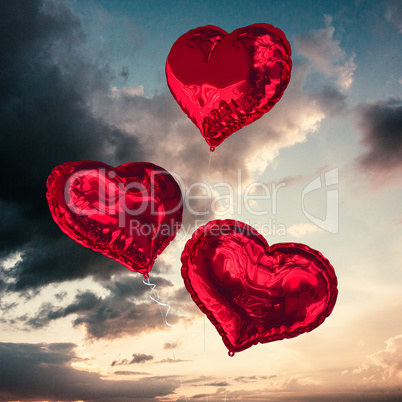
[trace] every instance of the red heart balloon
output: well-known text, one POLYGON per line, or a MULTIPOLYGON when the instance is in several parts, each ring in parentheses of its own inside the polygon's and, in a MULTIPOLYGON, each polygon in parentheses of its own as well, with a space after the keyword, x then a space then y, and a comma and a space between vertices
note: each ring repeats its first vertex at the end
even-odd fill
POLYGON ((220 334, 231 356, 258 343, 264 343, 294 337, 318 327, 332 311, 337 297, 337 279, 333 268, 327 259, 320 253, 303 244, 293 243, 280 243, 269 246, 264 237, 247 224, 232 220, 218 220, 210 222, 196 231, 187 243, 181 256, 182 266, 181 272, 186 287, 196 304, 204 312, 220 334))
POLYGON ((142 273, 146 278, 156 258, 165 248, 175 236, 181 224, 183 207, 181 190, 172 176, 164 169, 150 163, 129 163, 113 168, 101 162, 89 161, 76 161, 63 164, 54 168, 47 181, 47 198, 52 216, 63 232, 77 242, 125 265, 128 269, 142 273))
POLYGON ((219 28, 211 25, 194 29, 181 36, 173 45, 167 58, 166 67, 167 83, 174 97, 182 109, 200 130, 212 150, 233 133, 244 126, 253 122, 269 111, 282 96, 288 84, 292 65, 290 44, 281 30, 268 24, 254 24, 234 31, 230 34, 219 28))

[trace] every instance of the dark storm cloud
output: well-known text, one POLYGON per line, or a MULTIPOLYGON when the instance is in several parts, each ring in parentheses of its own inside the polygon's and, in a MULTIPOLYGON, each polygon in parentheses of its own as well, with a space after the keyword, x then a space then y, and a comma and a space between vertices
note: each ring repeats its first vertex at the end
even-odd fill
MULTIPOLYGON (((79 292, 73 301, 66 306, 60 307, 50 303, 43 303, 33 316, 26 315, 19 317, 19 321, 29 328, 41 328, 46 326, 51 322, 58 319, 71 316, 75 317, 72 322, 74 327, 84 326, 87 337, 93 339, 112 339, 128 335, 137 335, 155 329, 166 329, 158 305, 146 296, 151 290, 135 277, 124 275, 101 283, 110 293, 105 296, 100 296, 90 291, 79 292)), ((182 289, 168 293, 172 284, 164 278, 153 277, 151 282, 157 285, 157 291, 162 294, 161 299, 167 294, 169 295, 169 302, 180 300, 182 296, 182 289)), ((167 320, 171 325, 181 320, 189 320, 184 315, 187 304, 180 303, 180 309, 172 308, 168 315, 167 320)))
POLYGON ((398 167, 402 167, 402 99, 398 98, 391 98, 385 101, 378 101, 358 107, 359 126, 362 134, 362 143, 366 148, 366 152, 360 157, 359 162, 360 166, 364 169, 385 170, 392 170, 398 167))
MULTIPOLYGON (((224 180, 236 189, 239 169, 243 183, 251 181, 255 172, 262 173, 281 148, 304 141, 308 131, 314 131, 323 114, 317 102, 302 89, 307 72, 301 63, 294 63, 291 82, 282 99, 269 114, 231 136, 211 155, 209 148, 197 129, 180 109, 169 92, 165 90, 151 98, 145 97, 141 88, 112 89, 115 83, 128 75, 125 66, 114 72, 107 64, 90 59, 96 50, 89 47, 85 40, 85 29, 63 2, 45 2, 35 1, 16 1, 9 7, 1 3, 0 35, 7 40, 1 42, 0 77, 0 132, 5 145, 0 150, 1 164, 8 183, 0 189, 0 213, 3 224, 0 229, 0 258, 7 258, 11 253, 22 252, 22 259, 10 273, 9 289, 21 291, 42 287, 49 283, 62 282, 92 275, 95 279, 104 279, 122 269, 120 265, 77 244, 64 235, 52 220, 45 199, 45 180, 54 167, 66 161, 92 159, 116 166, 124 162, 149 161, 178 174, 187 188, 196 182, 216 183, 224 180), (306 127, 305 120, 311 120, 310 126, 306 127)), ((195 215, 185 208, 182 225, 187 233, 192 233, 197 220, 208 220, 214 216, 195 215)), ((204 208, 204 200, 193 200, 190 204, 197 212, 204 208)), ((167 268, 160 265, 160 272, 167 268)))
POLYGON ((155 356, 141 353, 134 353, 130 359, 128 359, 116 360, 111 363, 111 366, 129 365, 133 364, 144 363, 147 361, 153 360, 155 356))
POLYGON ((0 151, 0 162, 3 175, 7 179, 0 189, 0 213, 2 224, 0 228, 0 257, 4 258, 17 251, 22 252, 23 259, 12 272, 14 276, 13 289, 18 290, 37 287, 49 283, 100 274, 109 275, 119 266, 76 245, 62 233, 52 221, 45 198, 47 176, 55 166, 70 160, 98 160, 114 165, 138 159, 142 148, 135 138, 94 116, 89 105, 93 96, 106 91, 117 75, 106 65, 96 65, 89 57, 85 42, 85 33, 79 21, 62 2, 22 1, 0 1, 0 133, 2 144, 0 151))
POLYGON ((105 278, 109 277, 111 273, 124 269, 121 265, 76 243, 63 234, 57 226, 53 222, 49 222, 56 227, 48 232, 39 232, 37 237, 34 237, 23 246, 22 250, 22 260, 17 263, 13 269, 9 271, 9 275, 15 277, 15 282, 8 285, 8 290, 19 291, 24 291, 31 288, 35 288, 53 282, 60 282, 85 276, 92 275, 99 279, 105 278), (54 239, 48 238, 54 231, 54 239))
POLYGON ((346 102, 347 96, 336 88, 328 86, 324 86, 320 92, 311 94, 311 97, 317 101, 325 113, 331 116, 335 116, 340 114, 346 110, 347 106, 346 102))
POLYGON ((75 369, 71 366, 72 362, 84 361, 76 355, 74 351, 76 345, 70 343, 44 344, 36 344, 0 343, 0 401, 21 400, 92 400, 113 401, 121 399, 126 400, 138 398, 143 400, 147 398, 154 398, 158 396, 165 396, 173 392, 179 385, 173 377, 164 379, 148 377, 146 381, 139 380, 135 381, 113 381, 102 379, 99 374, 75 369))

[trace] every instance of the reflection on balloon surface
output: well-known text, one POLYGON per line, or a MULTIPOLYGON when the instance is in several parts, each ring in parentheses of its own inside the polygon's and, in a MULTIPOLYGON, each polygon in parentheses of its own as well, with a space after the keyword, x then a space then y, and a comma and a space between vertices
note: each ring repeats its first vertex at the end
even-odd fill
POLYGON ((180 227, 182 216, 182 197, 180 188, 172 176, 164 169, 150 163, 129 163, 113 168, 101 162, 89 161, 68 162, 54 168, 47 182, 47 198, 53 218, 63 232, 79 243, 121 263, 131 270, 147 275, 151 269, 156 258, 172 240, 180 227))
POLYGON ((319 326, 332 311, 337 297, 337 281, 334 270, 329 261, 318 252, 303 244, 295 243, 280 243, 269 246, 263 236, 250 226, 241 222, 232 220, 217 221, 210 222, 196 231, 186 245, 182 255, 182 275, 187 289, 195 302, 215 326, 222 337, 224 343, 231 353, 241 351, 255 344, 295 337, 319 326))
POLYGON ((194 29, 181 36, 173 45, 166 62, 166 73, 168 85, 174 97, 182 109, 199 129, 207 142, 213 148, 217 146, 233 133, 244 126, 253 122, 271 109, 282 96, 288 84, 292 65, 290 44, 281 30, 268 24, 254 24, 234 31, 230 34, 215 26, 207 26, 194 29))

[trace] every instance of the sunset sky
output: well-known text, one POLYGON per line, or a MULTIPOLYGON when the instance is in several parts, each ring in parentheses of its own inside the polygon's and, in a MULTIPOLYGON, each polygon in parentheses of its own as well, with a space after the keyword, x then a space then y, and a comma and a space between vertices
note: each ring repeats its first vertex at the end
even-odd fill
POLYGON ((400 0, 308 1, 197 1, 75 0, 47 1, 0 0, 0 161, 4 178, 0 190, 0 401, 72 401, 119 402, 135 400, 178 401, 394 401, 402 399, 402 34, 402 6, 400 0), (258 345, 229 357, 219 333, 193 302, 181 279, 181 252, 195 229, 207 220, 232 218, 254 225, 269 243, 298 242, 320 251, 333 264, 338 280, 338 299, 332 314, 315 330, 295 338, 258 345), (192 200, 184 212, 182 229, 157 260, 149 276, 164 303, 171 305, 167 327, 141 275, 72 241, 53 221, 46 200, 46 179, 57 164, 81 160, 96 160, 113 166, 141 160, 159 165, 182 180, 185 200, 193 183, 207 183, 215 200, 220 197, 219 210, 206 216, 191 213, 203 210, 205 203, 192 200), (290 83, 281 100, 270 112, 224 141, 212 154, 196 126, 183 113, 166 86, 165 60, 175 40, 192 28, 214 24, 228 32, 255 23, 270 23, 283 31, 291 44, 293 67, 290 83), (270 200, 253 200, 251 210, 238 200, 252 183, 263 184, 272 191, 270 200), (227 188, 233 188, 234 211, 230 206, 227 188), (321 187, 312 190, 311 183, 321 183, 321 187))

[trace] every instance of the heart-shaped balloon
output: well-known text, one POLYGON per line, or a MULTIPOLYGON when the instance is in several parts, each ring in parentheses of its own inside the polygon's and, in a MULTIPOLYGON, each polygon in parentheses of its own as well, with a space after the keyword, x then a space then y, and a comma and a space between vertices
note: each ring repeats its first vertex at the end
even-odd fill
POLYGON ((264 237, 247 224, 232 220, 212 221, 198 229, 187 243, 181 257, 182 265, 181 273, 186 287, 196 304, 204 312, 220 334, 231 356, 258 343, 264 343, 294 337, 318 327, 332 311, 337 297, 337 279, 333 268, 327 259, 320 253, 303 244, 293 243, 280 243, 269 246, 264 237))
POLYGON ((244 126, 253 122, 271 109, 282 96, 288 84, 292 65, 290 44, 281 30, 268 24, 254 24, 234 31, 230 35, 220 28, 211 25, 194 29, 181 36, 173 45, 167 58, 166 67, 167 83, 174 97, 182 109, 200 130, 212 150, 233 133, 244 126))
POLYGON ((63 232, 80 244, 117 261, 133 271, 141 272, 146 278, 153 265, 156 258, 165 248, 175 236, 181 224, 183 204, 180 187, 169 173, 161 167, 148 163, 129 163, 113 168, 101 162, 89 161, 74 161, 55 167, 47 181, 47 198, 52 216, 63 232))

